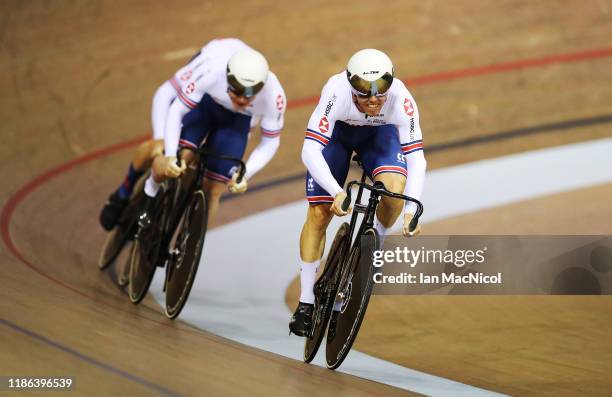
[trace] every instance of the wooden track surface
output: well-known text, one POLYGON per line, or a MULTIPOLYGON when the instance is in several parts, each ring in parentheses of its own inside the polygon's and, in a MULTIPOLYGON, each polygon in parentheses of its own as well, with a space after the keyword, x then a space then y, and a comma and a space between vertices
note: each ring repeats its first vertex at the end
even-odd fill
MULTIPOLYGON (((240 37, 264 53, 285 88, 290 104, 280 151, 268 167, 253 180, 252 186, 304 172, 299 156, 305 124, 323 84, 330 75, 341 70, 355 49, 377 47, 391 55, 398 76, 407 80, 421 110, 425 147, 538 126, 559 125, 508 139, 428 153, 429 169, 538 148, 611 136, 611 122, 592 122, 595 117, 612 115, 612 4, 609 0, 577 1, 471 1, 385 2, 384 6, 367 2, 313 2, 293 3, 224 1, 216 4, 187 0, 171 5, 161 2, 7 0, 0 3, 0 138, 0 170, 3 175, 0 266, 0 375, 74 375, 81 395, 335 395, 411 395, 403 391, 311 366, 239 345, 181 323, 167 321, 151 299, 136 307, 94 265, 104 235, 97 224, 99 207, 121 178, 128 163, 130 146, 49 175, 48 171, 100 149, 150 134, 150 100, 155 89, 189 58, 189 52, 215 37, 240 37), (560 127, 571 120, 592 120, 581 127, 560 127)), ((611 389, 610 297, 492 297, 407 297, 375 299, 356 347, 368 353, 409 367, 497 391, 519 395, 609 395, 611 389)), ((428 233, 610 233, 610 186, 602 186, 432 224, 428 233), (570 200, 577 197, 590 204, 580 212, 568 209, 570 200), (527 214, 528 221, 515 230, 511 214, 527 214)), ((303 182, 295 180, 224 204, 217 224, 303 197, 303 182)), ((294 288, 287 293, 293 307, 294 288)))

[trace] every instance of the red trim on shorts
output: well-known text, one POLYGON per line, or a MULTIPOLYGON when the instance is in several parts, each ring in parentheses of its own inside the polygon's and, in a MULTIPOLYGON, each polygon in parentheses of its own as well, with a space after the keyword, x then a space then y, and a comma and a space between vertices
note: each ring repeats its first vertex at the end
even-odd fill
POLYGON ((193 148, 194 149, 198 149, 198 146, 193 143, 189 141, 184 139, 180 139, 179 141, 179 145, 185 147, 193 148))
POLYGON ((311 197, 307 197, 307 199, 310 204, 317 203, 332 203, 334 200, 335 199, 331 196, 309 196, 311 197))
POLYGON ((231 179, 221 174, 219 174, 209 170, 205 170, 204 175, 206 177, 213 180, 225 183, 226 183, 232 180, 231 179))
POLYGON ((380 166, 373 170, 372 175, 373 177, 379 174, 388 172, 397 173, 401 174, 407 177, 408 174, 406 169, 402 167, 396 166, 380 166))

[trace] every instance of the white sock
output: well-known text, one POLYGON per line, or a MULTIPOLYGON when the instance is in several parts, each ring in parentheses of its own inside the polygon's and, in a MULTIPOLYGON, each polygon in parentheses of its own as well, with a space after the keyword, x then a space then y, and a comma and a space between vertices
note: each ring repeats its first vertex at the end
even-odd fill
POLYGON ((144 190, 146 195, 150 197, 155 197, 160 187, 160 183, 159 185, 153 178, 152 174, 151 174, 146 181, 145 184, 144 190))
POLYGON ((309 263, 305 262, 300 259, 301 268, 300 277, 301 289, 301 293, 299 301, 305 303, 314 304, 315 300, 313 289, 316 279, 316 274, 318 270, 320 264, 320 260, 313 262, 309 263))
POLYGON ((388 229, 382 225, 382 224, 376 217, 375 228, 379 235, 380 243, 380 247, 382 247, 384 243, 385 237, 388 229))

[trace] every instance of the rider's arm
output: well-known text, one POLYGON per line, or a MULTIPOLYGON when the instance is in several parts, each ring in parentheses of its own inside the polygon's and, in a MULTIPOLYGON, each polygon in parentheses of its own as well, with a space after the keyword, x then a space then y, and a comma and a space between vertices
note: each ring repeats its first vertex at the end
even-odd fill
POLYGON ((166 157, 173 157, 177 155, 178 148, 182 124, 182 117, 189 112, 190 108, 181 101, 175 100, 169 108, 164 139, 164 148, 166 157))
POLYGON ((266 95, 266 109, 260 120, 261 140, 259 144, 250 155, 246 163, 246 172, 245 176, 248 181, 251 178, 266 165, 274 156, 280 144, 280 137, 281 131, 284 125, 284 115, 286 108, 286 97, 283 89, 274 72, 269 72, 264 95, 266 95))
POLYGON ((172 157, 176 156, 179 142, 182 125, 182 120, 185 114, 196 107, 202 98, 208 87, 202 83, 202 76, 194 74, 188 82, 177 93, 177 98, 172 104, 169 110, 165 128, 164 141, 165 157, 172 157))
POLYGON ((335 123, 338 118, 340 113, 339 108, 343 108, 339 102, 338 97, 335 92, 335 85, 338 80, 334 75, 324 86, 317 106, 310 117, 305 134, 305 138, 301 157, 310 174, 315 181, 333 197, 334 197, 343 190, 334 177, 322 153, 323 150, 331 140, 335 123))
MULTIPOLYGON (((407 164, 408 175, 404 191, 404 194, 420 201, 424 185, 427 162, 424 156, 422 133, 419 121, 419 113, 415 100, 405 88, 405 98, 399 102, 400 107, 396 109, 397 119, 397 124, 402 151, 407 164)), ((416 204, 410 202, 406 202, 404 212, 414 214, 417 208, 416 204)))
POLYGON ((271 160, 275 154, 280 144, 280 138, 278 135, 269 137, 265 135, 262 130, 262 136, 259 144, 250 155, 246 163, 246 170, 245 177, 248 181, 271 160))
MULTIPOLYGON (((425 174, 427 163, 422 150, 417 150, 419 151, 404 155, 407 164, 408 174, 408 178, 405 187, 404 194, 416 199, 420 199, 422 194, 425 178, 425 174)), ((405 212, 408 213, 414 214, 417 208, 416 204, 409 202, 405 206, 405 212)))
POLYGON ((177 95, 177 91, 173 86, 170 79, 161 85, 156 91, 153 98, 152 109, 152 118, 153 136, 155 140, 164 139, 164 130, 170 105, 177 95))
POLYGON ((329 167, 323 156, 322 151, 324 146, 316 141, 307 138, 304 143, 301 157, 310 174, 318 184, 322 187, 334 198, 338 193, 343 191, 342 187, 338 184, 333 176, 329 167))

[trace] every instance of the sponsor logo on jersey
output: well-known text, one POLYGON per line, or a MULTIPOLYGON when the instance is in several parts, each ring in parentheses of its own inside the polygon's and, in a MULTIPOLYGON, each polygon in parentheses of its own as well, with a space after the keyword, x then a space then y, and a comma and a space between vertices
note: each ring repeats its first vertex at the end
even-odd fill
POLYGON ((186 81, 190 79, 188 78, 191 78, 193 72, 191 71, 193 70, 188 70, 181 74, 180 79, 182 81, 186 81))
POLYGON ((188 94, 190 94, 194 92, 195 88, 195 84, 192 82, 186 86, 185 91, 188 94))
POLYGON ((404 102, 404 106, 405 112, 408 116, 412 117, 414 114, 415 109, 413 104, 411 100, 407 98, 405 98, 404 102))
POLYGON ((323 116, 320 120, 319 125, 319 129, 323 134, 328 133, 329 129, 329 122, 326 116, 323 116))
POLYGON ((280 112, 282 111, 284 106, 284 102, 283 97, 279 94, 276 99, 276 106, 278 111, 280 112))
POLYGON ((334 94, 329 101, 326 107, 324 114, 325 116, 329 116, 329 114, 334 104, 337 99, 337 96, 334 94))

